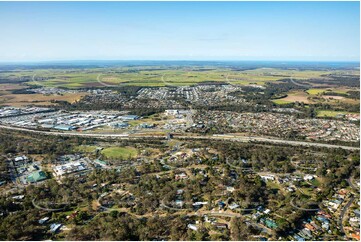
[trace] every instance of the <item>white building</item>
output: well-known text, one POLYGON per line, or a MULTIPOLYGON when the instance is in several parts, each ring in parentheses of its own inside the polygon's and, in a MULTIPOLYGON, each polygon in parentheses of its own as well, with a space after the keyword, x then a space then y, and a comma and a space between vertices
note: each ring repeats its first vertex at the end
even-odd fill
POLYGON ((276 178, 272 175, 262 175, 260 176, 262 180, 267 181, 274 181, 275 179, 276 178))
POLYGON ((194 224, 188 224, 187 227, 195 231, 199 230, 198 229, 196 225, 194 224))
POLYGON ((56 176, 62 176, 65 174, 69 174, 71 173, 83 171, 87 169, 86 164, 80 161, 74 161, 76 162, 72 162, 62 165, 55 166, 53 169, 56 176))
POLYGON ((312 175, 305 175, 304 178, 305 181, 309 181, 314 179, 314 176, 312 175))
POLYGON ((177 110, 165 110, 165 114, 168 115, 175 115, 179 114, 179 111, 177 110))

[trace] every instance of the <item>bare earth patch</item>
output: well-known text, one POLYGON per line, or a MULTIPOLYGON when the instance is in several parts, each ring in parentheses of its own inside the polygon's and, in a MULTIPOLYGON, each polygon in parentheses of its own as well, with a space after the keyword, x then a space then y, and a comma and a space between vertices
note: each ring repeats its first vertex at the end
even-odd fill
POLYGON ((54 95, 32 94, 11 94, 0 96, 0 104, 6 105, 17 106, 38 105, 50 105, 54 104, 50 101, 66 101, 72 103, 81 99, 81 97, 85 96, 87 93, 67 93, 69 94, 59 95, 54 95))
POLYGON ((339 100, 346 99, 344 97, 340 96, 331 96, 326 95, 322 96, 323 98, 328 99, 334 99, 339 100))
POLYGON ((15 90, 26 88, 26 86, 24 86, 17 84, 0 84, 0 90, 4 91, 15 90))
POLYGON ((306 103, 306 104, 310 103, 310 100, 308 100, 308 94, 302 91, 297 91, 299 92, 290 92, 287 97, 278 100, 282 100, 288 102, 297 102, 295 101, 306 103))

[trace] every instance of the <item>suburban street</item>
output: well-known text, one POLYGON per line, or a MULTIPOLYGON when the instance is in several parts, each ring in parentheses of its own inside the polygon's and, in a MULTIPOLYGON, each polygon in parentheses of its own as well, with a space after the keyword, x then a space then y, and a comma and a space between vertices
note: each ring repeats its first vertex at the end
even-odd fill
POLYGON ((344 216, 347 211, 352 204, 355 199, 355 198, 352 194, 352 196, 349 201, 342 210, 340 215, 339 222, 340 229, 343 234, 345 234, 345 232, 343 226, 343 222, 344 216))

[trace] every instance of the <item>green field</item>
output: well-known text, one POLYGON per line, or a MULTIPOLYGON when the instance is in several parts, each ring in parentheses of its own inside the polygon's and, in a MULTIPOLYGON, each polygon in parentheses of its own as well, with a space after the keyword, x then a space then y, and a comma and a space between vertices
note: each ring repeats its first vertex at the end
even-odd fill
POLYGON ((320 89, 316 88, 318 89, 311 89, 307 90, 307 93, 311 95, 315 95, 322 94, 326 92, 332 92, 342 94, 347 94, 347 91, 349 90, 341 89, 335 89, 331 88, 323 89, 322 88, 320 89))
POLYGON ((272 100, 272 102, 274 102, 276 104, 281 105, 293 103, 291 101, 287 101, 280 99, 275 99, 277 100, 272 100))
POLYGON ((327 91, 327 90, 331 90, 329 89, 311 89, 307 90, 307 93, 311 95, 316 95, 321 94, 327 91))
POLYGON ((320 110, 318 111, 317 112, 317 117, 335 117, 340 114, 346 115, 347 114, 358 114, 356 113, 349 112, 343 111, 336 111, 324 110, 320 110))
MULTIPOLYGON (((36 85, 52 87, 80 88, 89 87, 102 87, 106 85, 117 86, 127 85, 140 86, 161 86, 172 85, 176 86, 193 85, 203 82, 222 82, 241 85, 246 85, 253 84, 264 85, 268 82, 276 82, 280 80, 289 78, 291 76, 296 79, 303 79, 320 78, 324 75, 335 73, 335 71, 293 70, 289 70, 272 68, 261 68, 250 70, 243 70, 237 71, 231 68, 206 66, 204 67, 180 67, 144 66, 136 67, 123 67, 101 68, 77 69, 50 69, 23 70, 4 72, 0 73, 0 79, 11 80, 15 82, 21 80, 26 80, 27 85, 36 85)), ((314 90, 310 92, 318 92, 314 90)))
POLYGON ((132 147, 108 147, 110 148, 106 148, 101 151, 101 154, 108 158, 115 158, 113 159, 121 158, 125 159, 129 157, 133 158, 137 156, 138 152, 136 148, 132 147))

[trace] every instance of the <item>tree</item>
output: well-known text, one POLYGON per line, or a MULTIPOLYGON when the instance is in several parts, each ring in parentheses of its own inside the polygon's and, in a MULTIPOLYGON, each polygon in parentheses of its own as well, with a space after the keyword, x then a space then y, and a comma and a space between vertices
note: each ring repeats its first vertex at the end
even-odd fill
POLYGON ((231 234, 231 240, 239 241, 243 240, 243 241, 247 240, 248 235, 249 235, 247 227, 242 218, 238 218, 234 217, 231 220, 230 228, 231 234))

